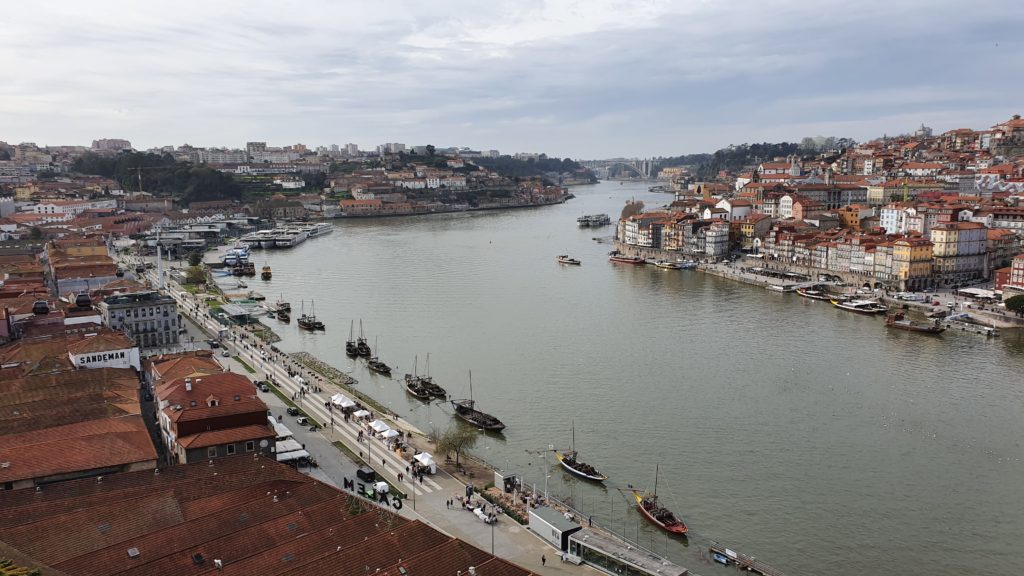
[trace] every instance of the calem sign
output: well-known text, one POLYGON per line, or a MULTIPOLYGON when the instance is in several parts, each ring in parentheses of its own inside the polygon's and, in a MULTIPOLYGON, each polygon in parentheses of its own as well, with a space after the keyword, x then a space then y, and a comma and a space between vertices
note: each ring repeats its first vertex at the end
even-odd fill
POLYGON ((400 510, 403 506, 402 499, 396 495, 390 498, 386 492, 376 493, 371 489, 368 490, 364 483, 352 480, 347 477, 343 479, 343 485, 345 489, 354 492, 358 495, 365 496, 371 500, 375 499, 380 504, 393 507, 396 510, 400 510))

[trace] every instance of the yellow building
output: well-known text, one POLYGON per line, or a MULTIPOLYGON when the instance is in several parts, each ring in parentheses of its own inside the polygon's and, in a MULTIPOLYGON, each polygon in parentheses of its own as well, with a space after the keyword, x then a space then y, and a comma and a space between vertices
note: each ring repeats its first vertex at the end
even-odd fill
POLYGON ((906 238, 893 242, 893 272, 902 290, 922 290, 932 285, 933 242, 923 238, 906 238))

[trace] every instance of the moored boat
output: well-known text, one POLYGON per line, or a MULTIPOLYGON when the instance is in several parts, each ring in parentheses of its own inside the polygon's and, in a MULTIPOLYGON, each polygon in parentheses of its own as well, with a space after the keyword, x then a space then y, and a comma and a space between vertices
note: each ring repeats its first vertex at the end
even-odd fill
POLYGON ((873 300, 842 300, 830 299, 830 302, 835 306, 842 309, 858 313, 872 315, 887 312, 887 307, 873 300))
POLYGON ((276 302, 275 305, 277 312, 291 312, 291 307, 290 303, 283 300, 283 293, 276 302))
POLYGON ((797 288, 796 293, 803 297, 811 299, 830 301, 833 298, 828 294, 822 291, 812 288, 797 288))
POLYGON ((575 431, 573 422, 572 431, 572 442, 570 451, 563 452, 555 451, 555 456, 561 466, 572 474, 588 480, 602 482, 608 478, 591 465, 578 460, 578 454, 575 448, 575 431))
POLYGON ((414 372, 411 374, 404 374, 404 381, 406 392, 415 397, 422 400, 430 400, 431 396, 430 394, 422 384, 422 380, 416 373, 418 365, 418 356, 414 361, 414 372))
POLYGON ((467 422, 479 428, 489 431, 500 432, 506 427, 499 419, 494 416, 476 409, 475 401, 472 398, 472 380, 470 371, 470 399, 450 400, 457 416, 467 422))
POLYGON ((604 226, 610 224, 611 220, 608 214, 595 214, 591 215, 585 215, 578 218, 577 222, 580 227, 595 227, 604 226))
POLYGON ((350 322, 350 336, 345 345, 346 355, 350 357, 356 357, 359 355, 357 346, 355 341, 353 337, 354 320, 350 322))
POLYGON ((358 356, 363 357, 369 358, 372 353, 365 338, 363 334, 363 330, 362 321, 360 321, 360 335, 356 341, 356 351, 358 356))
POLYGON ((657 268, 667 269, 678 270, 683 268, 682 264, 675 262, 663 260, 656 260, 654 264, 657 268))
POLYGON ((302 313, 297 321, 297 325, 301 328, 311 331, 321 330, 325 330, 325 326, 324 323, 316 318, 314 305, 311 300, 311 313, 309 314, 302 313))
POLYGON ((286 323, 290 323, 290 316, 289 312, 281 310, 282 311, 278 311, 277 316, 278 320, 282 321, 286 323))
POLYGON ((572 258, 568 255, 560 255, 556 257, 557 262, 564 264, 575 265, 580 265, 581 261, 577 259, 572 258))
POLYGON ((632 490, 638 509, 649 521, 665 531, 675 534, 685 534, 689 531, 685 523, 681 520, 670 510, 662 506, 659 502, 658 497, 656 492, 658 472, 656 468, 656 472, 655 491, 649 494, 638 490, 632 490))
POLYGON ((885 325, 890 328, 899 329, 907 331, 936 335, 940 334, 947 329, 941 325, 941 319, 936 319, 930 324, 914 322, 906 318, 904 313, 899 312, 897 313, 888 315, 886 319, 885 325))
POLYGON ((272 280, 272 270, 270 266, 265 264, 261 271, 261 280, 272 280))
POLYGON ((443 399, 447 397, 447 393, 446 389, 435 383, 435 382, 430 374, 430 355, 428 352, 426 360, 426 374, 420 377, 420 382, 422 386, 431 396, 443 399))
POLYGON ((628 256, 617 251, 610 252, 609 259, 610 261, 615 262, 633 264, 637 265, 646 263, 643 258, 632 256, 628 256))
MULTIPOLYGON (((368 361, 368 369, 374 372, 384 375, 391 375, 391 368, 387 364, 380 360, 376 353, 370 357, 368 361)), ((375 340, 375 352, 380 351, 375 340)))

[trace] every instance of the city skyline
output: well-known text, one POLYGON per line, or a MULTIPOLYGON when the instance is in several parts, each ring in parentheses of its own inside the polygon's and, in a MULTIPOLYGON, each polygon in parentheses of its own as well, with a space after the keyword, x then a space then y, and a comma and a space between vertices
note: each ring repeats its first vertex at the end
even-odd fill
POLYGON ((866 3, 851 13, 838 2, 729 3, 691 2, 611 3, 525 3, 493 7, 453 1, 441 4, 319 5, 303 10, 266 4, 184 4, 172 15, 161 6, 54 3, 44 12, 13 5, 0 26, 0 60, 9 77, 0 87, 0 138, 48 145, 87 144, 97 138, 126 138, 138 149, 178 144, 239 147, 254 139, 279 146, 301 142, 311 147, 357 141, 363 150, 384 142, 544 152, 552 156, 582 158, 666 156, 712 151, 733 143, 794 140, 807 136, 847 136, 858 140, 912 130, 923 122, 940 132, 959 127, 983 128, 1016 114, 1024 64, 1014 59, 1022 45, 1005 23, 1024 20, 1024 8, 1005 4, 968 12, 952 2, 866 3))

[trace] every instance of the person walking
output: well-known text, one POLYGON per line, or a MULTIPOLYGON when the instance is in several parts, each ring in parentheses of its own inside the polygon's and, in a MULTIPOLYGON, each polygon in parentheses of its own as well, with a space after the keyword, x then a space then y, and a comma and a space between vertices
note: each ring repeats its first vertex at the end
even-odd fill
POLYGON ((545 555, 542 554, 541 561, 542 567, 546 565, 546 559, 545 555))

